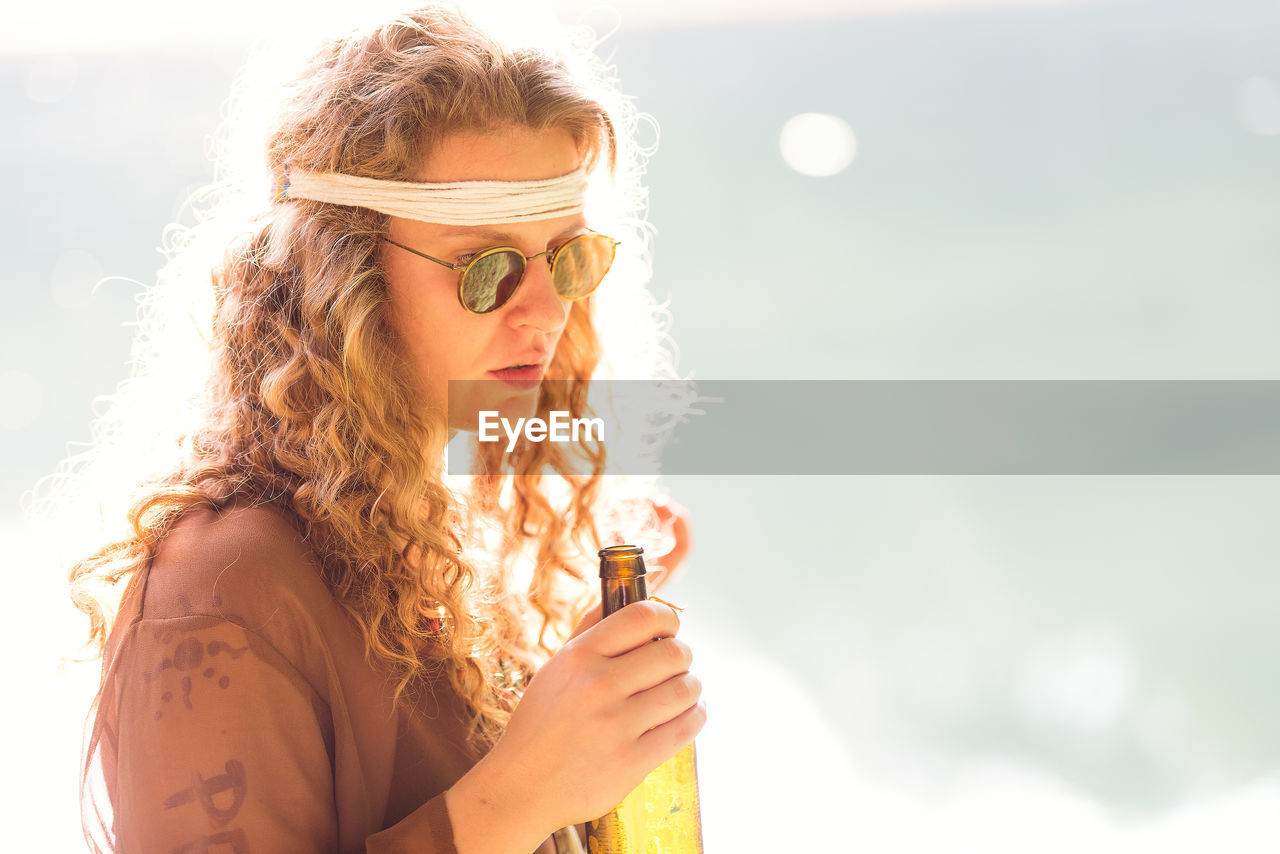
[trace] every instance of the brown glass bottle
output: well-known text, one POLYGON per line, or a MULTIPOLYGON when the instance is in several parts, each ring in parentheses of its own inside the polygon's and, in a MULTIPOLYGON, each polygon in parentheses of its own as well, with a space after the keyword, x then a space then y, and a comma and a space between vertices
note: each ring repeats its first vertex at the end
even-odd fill
MULTIPOLYGON (((588 854, 703 854, 695 750, 692 743, 654 771, 609 814, 587 824, 588 854)), ((607 547, 599 552, 603 613, 606 617, 630 603, 648 598, 642 547, 629 545, 607 547)))

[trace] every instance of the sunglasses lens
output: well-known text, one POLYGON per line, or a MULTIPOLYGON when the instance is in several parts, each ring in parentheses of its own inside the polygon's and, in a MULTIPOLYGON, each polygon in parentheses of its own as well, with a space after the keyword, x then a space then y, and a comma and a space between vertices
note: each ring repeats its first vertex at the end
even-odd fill
POLYGON ((566 299, 580 299, 592 293, 600 283, 610 268, 616 251, 614 241, 602 235, 586 234, 574 238, 560 247, 554 258, 552 273, 557 292, 566 299))
POLYGON ((467 268, 462 276, 460 296, 463 306, 475 313, 487 313, 500 307, 512 296, 522 279, 525 265, 523 256, 512 250, 502 250, 480 255, 467 268))

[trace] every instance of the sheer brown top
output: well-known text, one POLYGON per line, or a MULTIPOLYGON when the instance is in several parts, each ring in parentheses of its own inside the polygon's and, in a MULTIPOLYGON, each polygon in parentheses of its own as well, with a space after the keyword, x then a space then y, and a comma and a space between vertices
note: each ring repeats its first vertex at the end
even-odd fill
MULTIPOLYGON (((464 706, 442 680, 393 707, 391 680, 365 660, 363 638, 354 620, 338 603, 318 573, 318 560, 287 516, 267 506, 195 511, 176 525, 124 603, 108 643, 95 730, 105 786, 111 800, 116 848, 125 852, 211 852, 451 852, 455 850, 443 793, 480 758, 465 738, 464 706)), ((547 839, 538 854, 555 854, 557 842, 547 839)))

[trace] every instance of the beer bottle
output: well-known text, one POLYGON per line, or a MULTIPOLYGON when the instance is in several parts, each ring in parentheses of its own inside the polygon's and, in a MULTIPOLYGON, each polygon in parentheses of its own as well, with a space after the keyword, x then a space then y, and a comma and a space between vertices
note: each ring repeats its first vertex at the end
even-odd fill
MULTIPOLYGON (((672 758, 656 769, 608 815, 587 824, 588 854, 703 854, 694 744, 690 743, 672 758)), ((599 552, 603 613, 606 617, 628 604, 648 598, 642 547, 630 545, 607 547, 599 552)))

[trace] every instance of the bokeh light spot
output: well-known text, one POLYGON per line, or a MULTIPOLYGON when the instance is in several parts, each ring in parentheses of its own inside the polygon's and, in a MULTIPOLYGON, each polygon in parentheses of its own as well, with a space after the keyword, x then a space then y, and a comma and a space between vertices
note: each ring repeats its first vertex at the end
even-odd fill
POLYGON ((845 170, 852 162, 856 154, 857 144, 855 135, 849 124, 838 116, 819 113, 801 113, 790 118, 783 126, 779 141, 781 154, 787 165, 801 174, 813 176, 830 176, 845 170))
POLYGON ((43 401, 43 393, 40 383, 31 375, 21 371, 11 369, 0 373, 0 429, 20 429, 34 422, 40 413, 43 401))
POLYGON ((1100 632, 1032 652, 1027 659, 1015 693, 1017 704, 1028 719, 1037 724, 1084 734, 1097 733, 1113 725, 1124 713, 1133 693, 1133 666, 1124 644, 1119 638, 1100 632))

